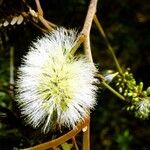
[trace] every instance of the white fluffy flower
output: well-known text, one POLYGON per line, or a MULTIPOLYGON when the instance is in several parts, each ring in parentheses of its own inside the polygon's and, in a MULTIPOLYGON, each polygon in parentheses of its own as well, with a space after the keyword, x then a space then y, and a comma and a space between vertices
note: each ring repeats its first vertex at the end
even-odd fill
POLYGON ((138 117, 145 119, 149 117, 150 111, 150 98, 148 97, 146 98, 141 99, 141 101, 136 104, 136 110, 135 115, 138 117))
POLYGON ((22 113, 25 117, 26 122, 34 127, 41 127, 43 132, 47 132, 56 125, 61 126, 69 127, 73 128, 78 122, 83 121, 85 116, 86 118, 89 114, 89 109, 93 108, 95 104, 95 92, 97 88, 93 83, 97 80, 94 77, 96 70, 91 63, 88 62, 85 58, 81 57, 68 57, 68 54, 76 42, 77 35, 74 30, 67 30, 63 28, 59 28, 34 42, 27 55, 23 59, 23 63, 19 69, 18 73, 17 88, 17 93, 18 97, 17 100, 21 108, 22 113))

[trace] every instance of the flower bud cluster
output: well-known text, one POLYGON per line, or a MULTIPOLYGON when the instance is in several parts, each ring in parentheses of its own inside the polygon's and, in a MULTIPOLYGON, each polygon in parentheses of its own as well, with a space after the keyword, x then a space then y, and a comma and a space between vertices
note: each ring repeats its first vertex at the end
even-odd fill
POLYGON ((127 69, 122 75, 118 74, 116 78, 116 85, 120 94, 122 94, 125 98, 125 99, 129 101, 129 105, 126 107, 127 111, 129 111, 134 112, 135 116, 142 119, 147 119, 149 117, 150 111, 150 96, 149 98, 150 92, 150 88, 149 86, 145 92, 143 89, 143 82, 140 82, 138 85, 136 82, 135 78, 134 78, 132 73, 130 73, 130 69, 127 69))

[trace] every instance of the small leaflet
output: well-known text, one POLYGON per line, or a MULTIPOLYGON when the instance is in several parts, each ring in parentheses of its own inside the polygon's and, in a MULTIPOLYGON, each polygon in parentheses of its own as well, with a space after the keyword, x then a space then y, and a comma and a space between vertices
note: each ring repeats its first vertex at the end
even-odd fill
POLYGON ((19 15, 17 22, 18 26, 19 25, 23 22, 23 18, 24 19, 22 15, 19 15))
POLYGON ((5 27, 9 25, 9 23, 6 19, 5 22, 3 24, 4 28, 5 27))
POLYGON ((34 17, 38 17, 37 13, 35 11, 31 9, 29 9, 30 14, 34 17))
POLYGON ((16 15, 14 18, 13 16, 12 22, 11 20, 10 24, 13 25, 17 22, 18 18, 16 15))

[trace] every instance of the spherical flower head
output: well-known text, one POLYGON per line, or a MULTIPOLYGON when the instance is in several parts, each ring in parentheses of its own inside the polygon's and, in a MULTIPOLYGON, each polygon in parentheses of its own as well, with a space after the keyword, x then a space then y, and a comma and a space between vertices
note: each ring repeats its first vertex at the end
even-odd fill
POLYGON ((17 88, 17 100, 21 108, 21 110, 26 122, 34 127, 41 127, 43 132, 47 132, 55 127, 56 125, 60 127, 63 126, 70 128, 75 127, 78 122, 83 121, 89 114, 89 110, 94 108, 95 102, 95 94, 97 87, 93 83, 97 81, 94 77, 96 70, 91 63, 87 61, 84 57, 78 57, 68 55, 70 51, 76 43, 77 35, 76 31, 72 30, 67 30, 63 28, 59 28, 51 33, 45 35, 40 39, 33 43, 33 46, 31 46, 27 55, 23 57, 23 62, 19 69, 18 73, 17 88))

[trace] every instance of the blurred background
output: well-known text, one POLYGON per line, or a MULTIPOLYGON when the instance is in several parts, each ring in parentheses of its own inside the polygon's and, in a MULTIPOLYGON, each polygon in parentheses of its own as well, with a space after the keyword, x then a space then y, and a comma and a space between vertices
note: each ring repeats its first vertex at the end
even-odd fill
MULTIPOLYGON (((44 135, 41 134, 39 130, 35 130, 30 127, 25 125, 20 115, 19 109, 14 101, 15 97, 13 90, 15 83, 17 69, 21 62, 21 57, 28 52, 28 48, 33 40, 42 35, 43 33, 37 28, 28 19, 23 19, 21 23, 11 25, 10 23, 14 16, 19 16, 21 12, 29 10, 21 0, 0 0, 0 149, 5 150, 18 149, 31 146, 53 139, 62 134, 58 131, 44 135)), ((125 68, 130 67, 134 75, 137 82, 144 81, 144 88, 150 85, 149 78, 150 74, 149 70, 150 64, 150 45, 149 47, 150 39, 150 0, 113 0, 115 1, 107 0, 102 0, 98 2, 97 11, 97 15, 111 44, 122 67, 125 68)), ((124 109, 124 103, 106 89, 99 89, 97 96, 97 105, 94 111, 92 111, 91 118, 91 150, 149 150, 150 136, 150 128, 149 126, 150 120, 142 120, 135 118, 133 114, 131 114, 124 109)), ((43 9, 45 18, 59 26, 63 26, 67 28, 75 28, 80 31, 82 29, 88 6, 89 1, 85 0, 47 0, 43 1, 41 0, 41 4, 43 9)), ((91 30, 91 43, 93 58, 100 71, 111 70, 116 70, 113 60, 102 37, 98 32, 97 28, 94 23, 91 30)), ((36 10, 34 1, 26 0, 31 7, 36 10)), ((81 135, 77 135, 77 140, 80 148, 82 142, 81 135)))

